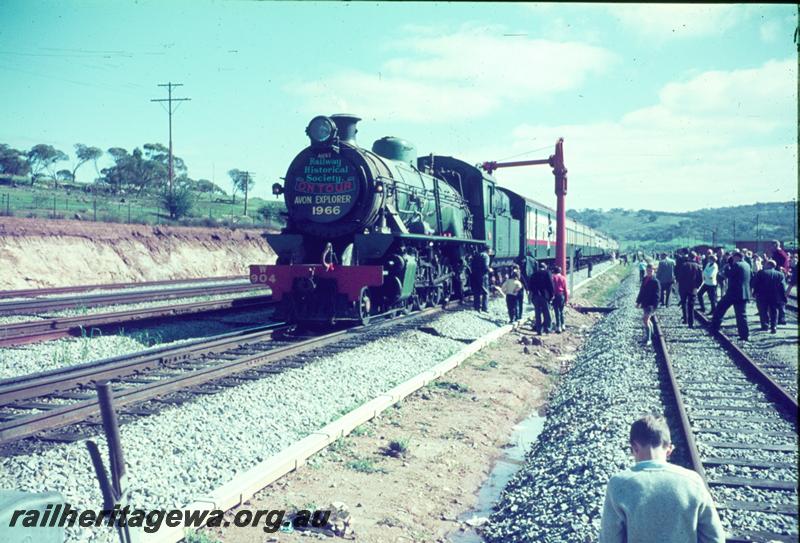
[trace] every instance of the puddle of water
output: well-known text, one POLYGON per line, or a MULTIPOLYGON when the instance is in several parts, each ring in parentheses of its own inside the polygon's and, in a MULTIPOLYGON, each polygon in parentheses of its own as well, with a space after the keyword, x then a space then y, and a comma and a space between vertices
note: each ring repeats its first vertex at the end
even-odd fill
MULTIPOLYGON (((521 467, 524 462, 525 453, 529 450, 538 437, 542 430, 546 419, 535 412, 514 427, 510 440, 511 446, 504 449, 504 454, 497 461, 486 481, 478 492, 478 502, 474 509, 463 514, 459 517, 459 521, 465 521, 474 517, 489 517, 493 511, 493 507, 506 485, 521 467)), ((483 543, 483 538, 471 527, 465 531, 456 532, 450 536, 450 543, 483 543)))

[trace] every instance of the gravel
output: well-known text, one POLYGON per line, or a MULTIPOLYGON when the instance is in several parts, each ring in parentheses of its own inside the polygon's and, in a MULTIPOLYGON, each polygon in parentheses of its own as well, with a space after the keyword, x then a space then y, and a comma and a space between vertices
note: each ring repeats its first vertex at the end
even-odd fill
MULTIPOLYGON (((331 354, 331 349, 304 356, 308 363, 261 380, 247 383, 134 421, 121 428, 133 504, 144 508, 179 507, 212 490, 339 416, 439 362, 463 348, 463 342, 402 326, 367 331, 368 343, 331 354)), ((101 499, 85 447, 82 443, 54 446, 28 441, 17 455, 0 459, 0 487, 34 492, 47 490, 60 491, 74 507, 98 506, 101 499)), ((505 303, 501 300, 492 300, 489 315, 465 311, 437 316, 424 324, 443 336, 474 339, 505 322, 505 303)), ((102 529, 94 533, 70 531, 70 540, 108 536, 102 529)), ((106 450, 103 438, 97 437, 102 450, 106 450)))
MULTIPOLYGON (((287 370, 263 380, 248 383, 168 409, 152 416, 138 418, 122 427, 122 438, 128 472, 131 504, 149 509, 179 507, 210 491, 343 414, 463 349, 465 340, 474 340, 506 323, 507 317, 504 299, 492 299, 488 315, 471 311, 447 312, 425 322, 428 332, 416 330, 416 326, 394 326, 390 335, 376 329, 369 332, 372 342, 333 354, 322 352, 310 357, 304 366, 287 370)), ((33 492, 60 491, 74 507, 99 507, 101 498, 85 446, 82 442, 53 446, 28 439, 14 456, 0 458, 0 487, 33 492)), ((68 339, 0 351, 0 367, 7 377, 136 351, 149 342, 129 337, 119 336, 88 339, 68 339)), ((114 539, 108 530, 68 529, 68 541, 114 539)), ((598 437, 606 429, 602 424, 593 430, 598 437)), ((99 447, 105 452, 104 437, 96 437, 99 447)), ((609 265, 595 266, 595 276, 609 265)), ((576 285, 586 272, 579 272, 575 276, 576 285)), ((617 464, 623 462, 624 454, 617 456, 617 464)))
POLYGON ((42 295, 23 297, 3 298, 1 302, 11 302, 31 300, 35 299, 42 300, 54 300, 72 297, 78 295, 97 295, 108 294, 127 293, 159 291, 195 287, 211 287, 244 284, 249 283, 249 279, 243 279, 218 281, 198 282, 174 283, 166 285, 154 285, 137 287, 109 289, 100 288, 82 292, 70 292, 58 294, 42 295))
POLYGON ((198 296, 168 300, 160 300, 156 301, 113 305, 107 305, 95 307, 86 307, 66 309, 37 315, 46 318, 72 317, 141 309, 162 307, 183 304, 211 301, 226 299, 234 297, 239 297, 264 296, 270 294, 270 289, 258 289, 244 293, 211 295, 209 296, 198 296))
MULTIPOLYGON (((630 421, 644 412, 663 412, 666 403, 662 401, 656 362, 652 349, 641 348, 641 312, 634 308, 633 297, 638 289, 638 282, 629 277, 617 293, 619 308, 596 325, 575 360, 573 370, 564 376, 548 406, 548 416, 543 432, 527 455, 525 464, 505 489, 483 534, 489 542, 584 542, 597 540, 606 485, 612 475, 633 463, 627 448, 627 432, 630 421)), ((797 453, 756 450, 716 449, 707 443, 730 441, 770 444, 783 443, 796 444, 794 424, 773 413, 752 414, 769 422, 746 421, 747 413, 713 409, 730 402, 717 400, 709 406, 708 395, 715 394, 742 398, 735 405, 769 407, 758 387, 745 380, 722 351, 700 329, 690 330, 680 323, 680 311, 674 307, 658 311, 679 381, 699 381, 683 387, 684 398, 690 418, 702 414, 742 417, 734 421, 714 422, 695 419, 694 426, 708 429, 695 435, 701 454, 797 463, 797 453), (765 431, 785 432, 786 436, 763 435, 765 431), (757 430, 753 433, 735 432, 746 428, 757 430), (726 432, 710 431, 725 428, 726 432)), ((775 514, 738 512, 722 509, 720 515, 726 529, 774 530, 780 533, 796 533, 796 519, 775 514)), ((764 502, 797 505, 797 493, 740 487, 714 487, 715 500, 745 500, 756 498, 764 502)), ((736 476, 797 482, 797 468, 752 468, 724 465, 706 469, 710 477, 736 476)), ((683 444, 677 441, 672 461, 680 464, 683 444)), ((672 424, 676 417, 668 407, 667 419, 672 424)), ((674 441, 681 437, 676 428, 671 428, 674 441)))
POLYGON ((91 338, 68 338, 35 344, 0 349, 0 378, 7 378, 69 366, 142 350, 145 346, 141 342, 131 337, 121 336, 104 336, 91 338))
MULTIPOLYGON (((687 380, 708 381, 708 385, 682 386, 682 393, 700 452, 708 452, 711 448, 706 443, 720 441, 768 445, 783 444, 796 446, 796 420, 789 420, 776 411, 768 412, 727 411, 715 410, 706 404, 708 392, 712 390, 721 395, 748 398, 751 406, 770 407, 769 403, 759 387, 746 379, 733 361, 702 328, 693 330, 680 323, 680 309, 674 307, 661 312, 661 324, 668 339, 668 345, 679 384, 687 380), (696 419, 697 415, 723 415, 734 419, 724 421, 696 419)), ((720 509, 720 516, 726 531, 749 530, 783 533, 788 529, 796 530, 796 518, 781 515, 720 509)), ((752 467, 729 465, 706 467, 708 479, 727 476, 797 482, 797 468, 752 467)), ((761 449, 724 449, 716 452, 720 456, 784 462, 797 466, 797 452, 765 451, 761 449)), ((722 487, 712 484, 711 491, 715 499, 722 499, 746 501, 750 490, 745 487, 722 487)), ((768 503, 777 503, 772 494, 776 491, 764 491, 759 500, 768 503)), ((789 503, 797 505, 797 492, 789 503)))
POLYGON ((153 346, 176 346, 195 339, 231 331, 234 327, 238 328, 249 321, 253 325, 268 323, 271 310, 259 310, 206 319, 181 320, 156 327, 136 327, 134 322, 131 328, 116 335, 103 336, 95 335, 77 338, 67 338, 20 346, 0 348, 0 379, 4 379, 98 360, 142 351, 153 346))
POLYGON ((504 491, 483 534, 490 542, 580 542, 596 540, 598 534, 606 483, 611 476, 633 463, 627 445, 627 434, 630 421, 643 413, 664 411, 653 350, 640 347, 641 319, 631 300, 638 285, 628 276, 617 293, 618 309, 596 324, 574 361, 573 369, 564 376, 548 405, 547 420, 538 440, 526 457, 526 462, 504 491))

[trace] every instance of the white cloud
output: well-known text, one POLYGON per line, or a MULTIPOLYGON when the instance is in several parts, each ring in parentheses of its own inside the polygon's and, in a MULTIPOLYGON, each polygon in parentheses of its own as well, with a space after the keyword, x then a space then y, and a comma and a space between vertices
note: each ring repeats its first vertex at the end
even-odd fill
POLYGON ((702 4, 616 4, 605 7, 626 26, 648 37, 659 39, 671 37, 695 37, 720 35, 740 21, 746 13, 745 7, 736 5, 702 4))
POLYGON ((405 52, 386 61, 377 74, 355 69, 341 72, 319 81, 306 81, 290 85, 287 90, 305 97, 309 111, 324 111, 356 104, 364 116, 414 122, 438 122, 458 119, 482 117, 495 111, 507 102, 520 103, 580 87, 588 76, 604 72, 615 61, 615 55, 602 48, 575 42, 560 42, 517 36, 504 36, 508 31, 501 27, 484 27, 466 26, 455 32, 441 33, 429 27, 405 28, 406 32, 413 32, 413 37, 392 42, 386 49, 390 53, 405 52))
POLYGON ((781 30, 781 25, 779 21, 772 20, 763 23, 760 25, 759 30, 761 38, 764 42, 772 43, 777 41, 781 30))
MULTIPOLYGON (((734 205, 766 200, 787 200, 797 195, 796 94, 797 64, 791 60, 771 61, 756 69, 701 73, 687 81, 670 83, 661 90, 657 104, 630 112, 613 122, 560 126, 520 125, 514 132, 516 143, 510 151, 530 149, 532 140, 548 142, 564 136, 567 166, 570 172, 570 207, 642 207, 679 211, 709 206, 734 205)), ((531 193, 531 172, 501 170, 498 177, 506 184, 537 196, 547 203, 552 201, 552 186, 540 182, 531 193)), ((544 174, 536 174, 536 179, 545 180, 544 174)))

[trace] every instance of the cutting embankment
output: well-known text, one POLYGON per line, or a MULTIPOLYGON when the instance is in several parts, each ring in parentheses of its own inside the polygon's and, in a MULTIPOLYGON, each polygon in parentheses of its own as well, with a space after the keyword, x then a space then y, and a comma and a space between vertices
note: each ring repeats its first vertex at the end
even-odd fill
POLYGON ((247 274, 249 264, 272 263, 276 257, 261 235, 261 230, 191 227, 179 227, 12 218, 0 218, 0 290, 50 287, 89 284, 148 281, 247 274))

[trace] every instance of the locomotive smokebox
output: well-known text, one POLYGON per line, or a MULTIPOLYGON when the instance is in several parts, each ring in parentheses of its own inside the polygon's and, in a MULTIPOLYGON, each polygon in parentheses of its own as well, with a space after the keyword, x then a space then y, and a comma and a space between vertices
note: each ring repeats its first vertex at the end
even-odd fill
POLYGON ((356 125, 361 119, 360 117, 350 114, 333 114, 330 118, 335 124, 337 128, 340 141, 341 141, 357 146, 356 139, 357 130, 356 125))

